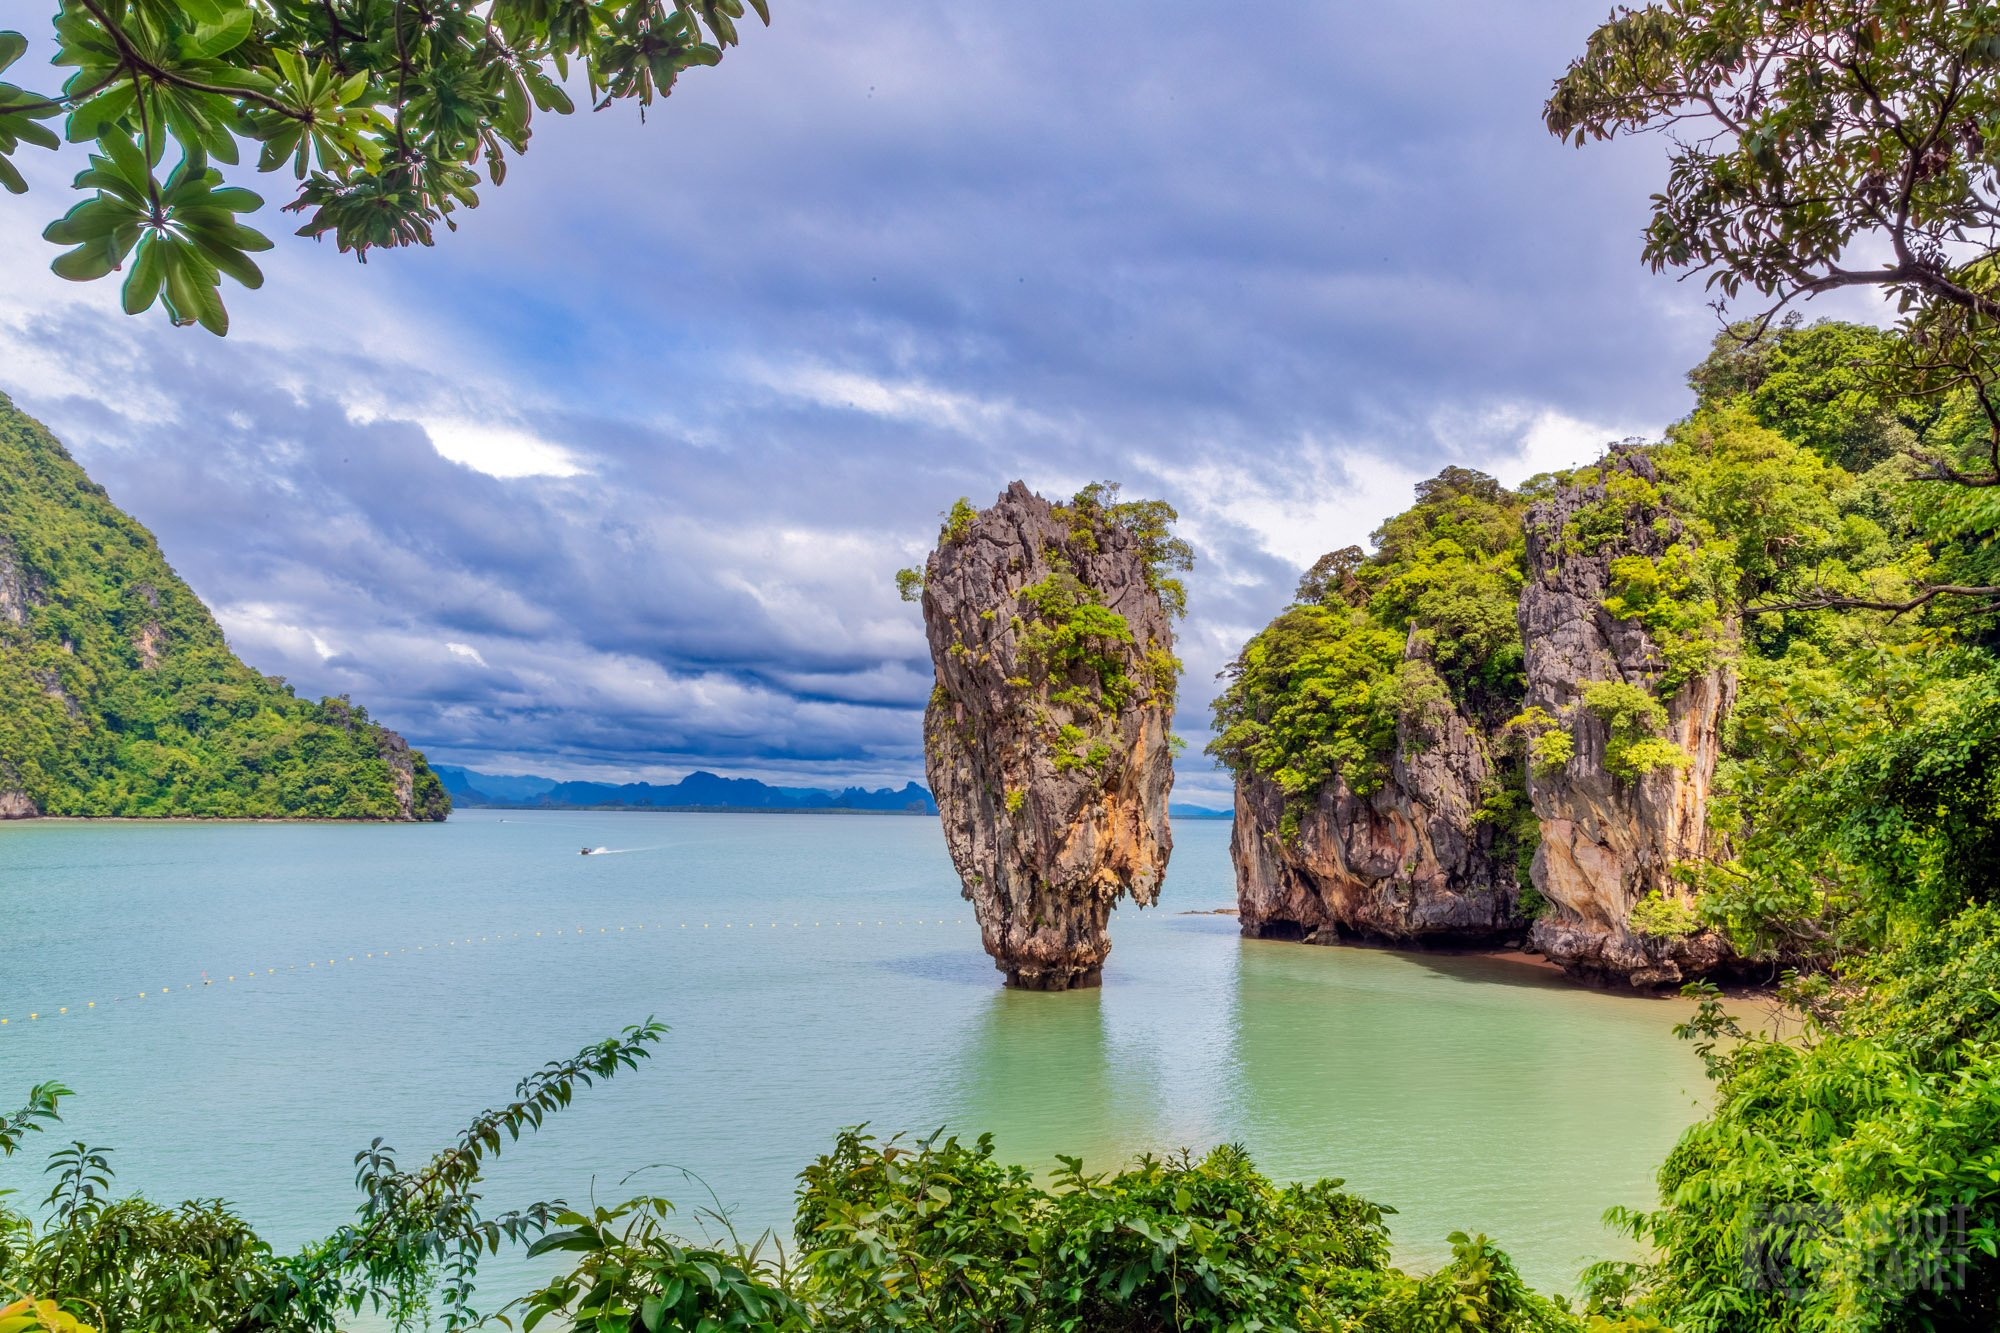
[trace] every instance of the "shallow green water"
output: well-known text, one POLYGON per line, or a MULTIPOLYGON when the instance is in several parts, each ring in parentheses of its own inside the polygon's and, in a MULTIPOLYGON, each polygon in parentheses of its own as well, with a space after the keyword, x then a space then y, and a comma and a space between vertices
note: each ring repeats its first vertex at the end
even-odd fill
MULTIPOLYGON (((1226 823, 1182 823, 1163 908, 1118 912, 1104 990, 1056 996, 1004 992, 983 953, 933 820, 893 817, 472 813, 437 827, 32 824, 0 828, 0 1091, 55 1076, 77 1090, 63 1133, 114 1146, 122 1183, 163 1199, 220 1192, 283 1246, 334 1226, 353 1208, 351 1155, 379 1133, 415 1160, 538 1063, 651 1014, 675 1028, 650 1066, 595 1090, 500 1164, 488 1197, 498 1207, 544 1195, 625 1197, 624 1175, 653 1163, 696 1171, 750 1232, 787 1223, 793 1174, 845 1124, 994 1131, 1003 1155, 1042 1168, 1062 1151, 1107 1168, 1136 1151, 1237 1140, 1280 1177, 1333 1176, 1400 1211, 1393 1224, 1402 1257, 1428 1263, 1458 1227, 1495 1235, 1537 1283, 1566 1288, 1583 1259, 1618 1250, 1597 1220, 1607 1204, 1651 1202, 1651 1170, 1696 1111, 1700 1067, 1669 1031, 1680 1004, 1577 990, 1510 963, 1239 940, 1231 918, 1177 914, 1232 901, 1226 823)), ((40 1152, 0 1163, 0 1188, 36 1189, 40 1152)), ((702 1203, 700 1190, 663 1169, 641 1178, 647 1188, 702 1203)), ((519 1290, 525 1270, 511 1260, 490 1265, 494 1293, 519 1290)))

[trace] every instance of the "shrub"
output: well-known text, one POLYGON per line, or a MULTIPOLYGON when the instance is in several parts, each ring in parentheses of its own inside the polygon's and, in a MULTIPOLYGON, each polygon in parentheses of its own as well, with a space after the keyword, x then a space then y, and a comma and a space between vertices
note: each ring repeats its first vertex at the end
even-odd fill
POLYGON ((1081 711, 1120 710, 1129 696, 1132 687, 1119 646, 1134 641, 1128 619, 1106 606, 1089 587, 1067 569, 1059 568, 1040 581, 1022 590, 1020 596, 1035 613, 1020 633, 1022 659, 1049 680, 1066 680, 1080 670, 1089 676, 1097 691, 1096 699, 1080 694, 1061 701, 1081 711))
POLYGON ((1692 759, 1680 747, 1652 733, 1667 726, 1667 711, 1650 691, 1624 681, 1595 681, 1585 684, 1582 694, 1584 706, 1606 723, 1609 732, 1605 757, 1606 770, 1630 782, 1663 767, 1685 767, 1692 759))
POLYGON ((1702 926, 1694 908, 1679 898, 1666 897, 1655 889, 1633 904, 1628 916, 1629 927, 1637 934, 1665 938, 1680 938, 1695 934, 1702 926))
POLYGON ((978 515, 978 510, 967 497, 959 497, 944 516, 944 521, 940 534, 940 544, 944 544, 959 541, 967 534, 978 515))

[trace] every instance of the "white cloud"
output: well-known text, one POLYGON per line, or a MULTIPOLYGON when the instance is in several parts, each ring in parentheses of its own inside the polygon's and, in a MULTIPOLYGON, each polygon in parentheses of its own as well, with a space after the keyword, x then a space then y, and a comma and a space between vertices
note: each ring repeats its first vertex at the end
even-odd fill
POLYGON ((214 614, 238 655, 252 661, 269 657, 297 658, 309 653, 323 663, 332 659, 339 651, 315 629, 288 622, 284 608, 264 603, 236 603, 215 607, 214 614))
MULTIPOLYGON (((1302 570, 1327 551, 1351 544, 1366 546, 1369 532, 1411 504, 1415 485, 1436 473, 1435 467, 1415 468, 1365 440, 1306 438, 1274 458, 1210 460, 1186 467, 1161 459, 1149 460, 1190 502, 1184 530, 1200 547, 1204 523, 1226 523, 1248 531, 1262 550, 1302 570)), ((1638 430, 1584 421, 1549 407, 1503 405, 1474 412, 1435 412, 1426 426, 1443 458, 1495 475, 1503 484, 1516 485, 1539 473, 1583 465, 1596 458, 1607 444, 1638 430)))
POLYGON ((983 438, 1005 429, 1045 432, 1054 429, 1055 422, 1006 398, 987 398, 947 389, 920 379, 895 379, 808 365, 786 369, 760 368, 753 372, 768 388, 819 406, 853 411, 888 419, 925 425, 983 438))
POLYGON ((470 645, 459 642, 446 642, 445 647, 451 655, 473 662, 483 668, 488 667, 488 663, 478 649, 470 645))
POLYGON ((516 428, 459 419, 425 418, 419 420, 436 451, 445 458, 497 478, 512 479, 540 476, 563 478, 580 475, 586 470, 573 451, 516 428))

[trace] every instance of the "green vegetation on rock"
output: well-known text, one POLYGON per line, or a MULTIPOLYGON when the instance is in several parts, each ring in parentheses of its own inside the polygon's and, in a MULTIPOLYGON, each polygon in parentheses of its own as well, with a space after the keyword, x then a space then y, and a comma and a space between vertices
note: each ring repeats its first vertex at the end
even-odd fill
POLYGON ((1255 773, 1274 780, 1294 801, 1287 825, 1296 825, 1296 807, 1338 777, 1359 795, 1377 790, 1386 779, 1402 718, 1418 719, 1428 707, 1446 702, 1496 726, 1519 708, 1524 657, 1514 610, 1524 571, 1523 499, 1481 473, 1451 466, 1417 488, 1418 503, 1374 532, 1375 555, 1348 548, 1324 556, 1301 580, 1299 599, 1249 642, 1227 670, 1228 684, 1214 704, 1214 738, 1208 750, 1238 774, 1255 773))
POLYGON ((1588 683, 1582 693, 1583 706, 1606 722, 1610 734, 1605 750, 1605 768, 1618 777, 1633 780, 1661 767, 1686 766, 1691 760, 1684 750, 1656 733, 1667 724, 1666 710, 1650 690, 1622 681, 1601 681, 1588 683))
POLYGON ((1081 489, 1067 506, 1057 506, 1058 516, 1069 521, 1073 537, 1089 549, 1095 549, 1097 528, 1108 526, 1124 530, 1137 542, 1149 586, 1157 593, 1170 617, 1180 618, 1186 615, 1186 588, 1178 575, 1193 568, 1193 546, 1173 533, 1172 526, 1180 517, 1173 506, 1162 500, 1119 501, 1121 486, 1115 482, 1094 482, 1081 489))
POLYGON ((207 609, 167 564, 150 534, 117 507, 44 429, 0 396, 0 797, 24 798, 49 815, 387 819, 442 819, 450 801, 422 758, 346 699, 302 700, 283 681, 263 676, 236 660, 207 609))

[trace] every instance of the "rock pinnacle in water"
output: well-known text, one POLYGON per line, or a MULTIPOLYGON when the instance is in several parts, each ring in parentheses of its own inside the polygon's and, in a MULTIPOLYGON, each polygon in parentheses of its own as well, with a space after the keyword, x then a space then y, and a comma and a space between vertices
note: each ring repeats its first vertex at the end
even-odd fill
POLYGON ((964 501, 954 509, 923 572, 923 612, 937 680, 925 721, 927 769, 949 848, 981 927, 984 945, 1011 985, 1042 991, 1098 985, 1110 944, 1107 927, 1112 908, 1124 896, 1145 907, 1155 901, 1171 848, 1166 808, 1173 778, 1169 738, 1179 668, 1164 600, 1161 551, 1172 547, 1184 568, 1186 547, 1164 536, 1165 506, 1116 506, 1095 488, 1068 505, 1054 505, 1015 481, 991 508, 976 512, 964 501))

